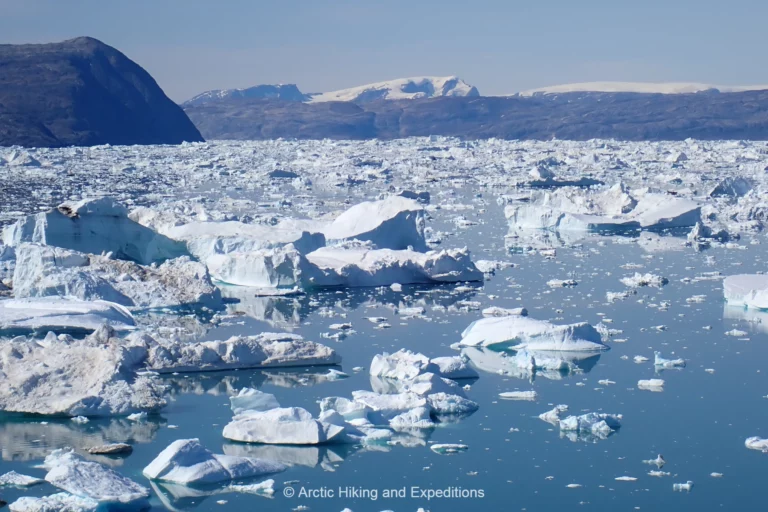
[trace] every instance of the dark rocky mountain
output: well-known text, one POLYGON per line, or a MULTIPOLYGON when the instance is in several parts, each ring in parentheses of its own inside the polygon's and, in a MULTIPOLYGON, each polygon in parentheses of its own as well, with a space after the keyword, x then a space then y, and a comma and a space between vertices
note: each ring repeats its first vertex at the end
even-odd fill
POLYGON ((228 89, 207 91, 198 95, 183 103, 181 107, 186 107, 200 105, 211 102, 239 98, 252 98, 273 99, 287 101, 296 101, 301 102, 310 100, 310 96, 301 92, 295 84, 280 84, 278 85, 259 85, 242 89, 228 89))
POLYGON ((186 141, 203 141, 200 133, 180 107, 168 98, 152 77, 142 68, 115 49, 95 39, 81 37, 59 43, 18 45, 0 45, 0 147, 13 145, 58 147, 72 145, 83 146, 105 144, 176 144, 186 141))
POLYGON ((695 94, 577 93, 506 97, 448 97, 402 100, 384 100, 364 103, 338 102, 307 103, 241 98, 218 101, 186 108, 186 112, 207 139, 268 139, 278 137, 308 139, 334 138, 339 139, 397 138, 412 136, 444 135, 470 139, 487 138, 547 140, 553 138, 579 140, 606 138, 625 140, 742 139, 768 140, 768 91, 721 93, 709 91, 695 94))

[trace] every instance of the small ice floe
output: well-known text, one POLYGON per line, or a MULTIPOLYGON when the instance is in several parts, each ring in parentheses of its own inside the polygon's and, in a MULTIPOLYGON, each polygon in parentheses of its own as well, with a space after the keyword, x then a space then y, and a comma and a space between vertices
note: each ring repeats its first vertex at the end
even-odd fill
POLYGON ((685 492, 690 492, 692 489, 694 484, 692 481, 688 481, 684 483, 677 483, 673 484, 673 489, 674 491, 685 492))
POLYGON ((134 413, 127 416, 126 417, 127 420, 137 422, 141 421, 145 421, 149 415, 145 412, 137 412, 139 413, 134 413))
POLYGON ((6 486, 21 487, 29 487, 44 483, 45 480, 38 478, 21 474, 14 471, 11 471, 0 476, 0 487, 6 486))
POLYGON ((747 438, 745 442, 745 446, 749 449, 760 451, 764 453, 768 453, 768 439, 764 439, 756 436, 754 437, 747 438))
POLYGON ((339 323, 335 324, 331 324, 328 329, 337 330, 347 330, 352 329, 352 324, 350 323, 339 323))
POLYGON ((659 470, 650 470, 648 473, 649 476, 656 477, 662 477, 671 476, 671 474, 672 473, 659 470))
POLYGON ((613 385, 617 383, 613 381, 608 379, 603 379, 598 381, 598 385, 599 384, 604 386, 613 385))
POLYGON ((646 380, 639 380, 637 385, 638 389, 651 391, 655 392, 659 392, 663 391, 665 381, 662 379, 650 379, 646 380))
POLYGON ((107 455, 128 455, 133 452, 133 448, 131 445, 124 443, 113 443, 110 444, 92 447, 87 449, 88 453, 92 454, 107 455))
POLYGON ((637 291, 633 289, 620 292, 606 292, 606 298, 607 302, 615 302, 620 300, 624 300, 628 298, 633 295, 637 295, 637 291))
POLYGON ((96 500, 84 497, 77 496, 66 492, 62 492, 42 497, 22 497, 11 503, 9 507, 12 512, 55 512, 63 511, 94 512, 100 508, 100 503, 96 500))
POLYGON ((615 478, 616 481, 633 482, 637 481, 637 479, 636 477, 626 476, 621 476, 615 478))
POLYGON ((665 285, 669 282, 667 278, 657 275, 649 273, 644 274, 636 273, 634 275, 622 278, 620 282, 626 286, 634 288, 643 287, 655 287, 659 288, 665 285))
POLYGON ((737 337, 742 337, 747 336, 748 333, 745 331, 737 329, 733 329, 731 330, 724 333, 724 334, 728 336, 737 337))
POLYGON ((654 459, 644 460, 643 463, 650 465, 654 465, 658 467, 658 468, 662 468, 666 463, 666 462, 662 455, 660 454, 654 459))
POLYGON ((572 483, 565 486, 568 488, 574 489, 576 488, 580 488, 583 486, 580 484, 572 483))
POLYGON ((518 400, 533 401, 537 399, 537 392, 532 390, 530 391, 521 391, 505 392, 499 393, 499 397, 506 400, 518 400))
POLYGON ((78 424, 85 424, 89 422, 90 421, 87 417, 83 416, 77 416, 72 418, 71 417, 71 421, 78 424))
POLYGON ((446 455, 459 453, 468 450, 468 446, 464 444, 451 444, 434 444, 430 446, 430 449, 437 454, 446 455))
POLYGON ((262 482, 251 484, 232 484, 224 488, 225 491, 230 492, 250 494, 268 497, 274 496, 274 485, 275 481, 272 479, 268 479, 262 482))
POLYGON ((517 316, 528 316, 528 312, 527 309, 522 307, 518 308, 503 308, 494 306, 482 310, 483 317, 494 317, 517 316))
POLYGON ((710 473, 710 475, 713 478, 721 478, 723 477, 723 473, 715 472, 710 473))
POLYGON ((622 415, 599 413, 589 413, 576 416, 570 416, 559 421, 559 427, 562 435, 572 441, 586 440, 586 441, 607 439, 612 433, 620 428, 620 422, 622 415))
POLYGON ((662 368, 666 369, 675 368, 682 368, 686 366, 686 362, 683 358, 673 359, 669 359, 663 358, 660 352, 657 351, 653 353, 655 357, 654 364, 657 368, 662 368))
POLYGON ((641 364, 646 362, 650 360, 646 357, 638 355, 635 355, 633 359, 635 363, 641 364))
POLYGON ((551 288, 574 287, 579 283, 572 279, 562 280, 556 279, 552 279, 547 282, 547 286, 551 288))
POLYGON ((540 419, 554 425, 559 425, 561 415, 568 411, 568 405, 561 404, 556 406, 551 410, 541 414, 539 416, 540 419))

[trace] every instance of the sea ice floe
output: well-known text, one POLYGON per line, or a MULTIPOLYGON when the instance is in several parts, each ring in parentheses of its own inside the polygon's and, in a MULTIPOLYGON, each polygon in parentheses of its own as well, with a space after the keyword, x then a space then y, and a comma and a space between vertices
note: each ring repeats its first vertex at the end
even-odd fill
POLYGON ((287 468, 284 464, 266 460, 228 455, 214 454, 200 444, 199 439, 181 439, 173 442, 158 455, 143 471, 144 476, 150 479, 177 483, 186 485, 209 484, 249 478, 280 472, 287 468))
POLYGON ((20 474, 14 471, 11 471, 0 476, 0 487, 6 486, 21 487, 28 487, 40 484, 45 482, 45 480, 27 475, 20 474))
POLYGON ((536 391, 530 390, 532 391, 519 391, 505 392, 499 393, 499 397, 506 400, 519 400, 532 401, 536 400, 538 395, 536 391))
POLYGON ((627 277, 621 279, 622 284, 634 288, 647 286, 660 288, 668 283, 667 278, 649 273, 644 274, 636 273, 634 275, 627 277))
POLYGON ((648 380, 639 380, 637 385, 638 389, 654 391, 658 392, 663 391, 664 385, 664 379, 650 379, 648 380))
POLYGON ((444 444, 434 444, 429 447, 434 452, 442 455, 446 455, 459 453, 468 450, 468 446, 464 444, 455 444, 448 443, 444 444))
POLYGON ((686 362, 683 358, 673 359, 669 359, 663 358, 660 352, 656 351, 654 353, 655 358, 654 361, 654 365, 659 368, 667 369, 672 368, 683 368, 686 366, 686 362))
POLYGON ((88 512, 95 511, 101 507, 100 503, 93 499, 80 497, 67 493, 56 493, 51 495, 42 497, 21 497, 9 505, 10 512, 88 512))

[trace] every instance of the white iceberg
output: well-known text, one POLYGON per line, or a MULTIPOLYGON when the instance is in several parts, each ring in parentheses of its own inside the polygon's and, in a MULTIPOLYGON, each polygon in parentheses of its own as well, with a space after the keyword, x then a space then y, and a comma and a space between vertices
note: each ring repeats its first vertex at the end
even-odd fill
POLYGON ((45 482, 45 480, 27 475, 20 474, 14 471, 11 471, 0 476, 0 487, 6 486, 23 487, 28 487, 40 484, 45 482))
POLYGON ((375 355, 372 361, 370 369, 370 376, 394 379, 412 379, 424 373, 431 372, 435 374, 438 370, 437 366, 428 358, 422 354, 413 352, 406 349, 402 349, 392 354, 385 353, 375 355))
POLYGON ((434 444, 429 447, 434 452, 443 455, 454 454, 462 452, 468 450, 468 446, 464 444, 448 443, 442 444, 434 444))
POLYGON ((318 269, 304 281, 305 286, 326 287, 342 286, 353 287, 388 286, 393 283, 408 284, 428 284, 446 282, 483 281, 483 275, 474 265, 466 248, 427 252, 423 253, 410 250, 325 247, 306 255, 307 260, 318 269))
POLYGON ((95 462, 87 461, 75 453, 62 450, 56 450, 45 459, 45 465, 49 470, 45 477, 46 481, 59 488, 75 496, 96 501, 102 504, 134 505, 138 508, 142 508, 150 494, 148 489, 104 466, 95 462))
POLYGON ((249 411, 265 411, 280 407, 279 403, 274 395, 251 388, 244 388, 239 391, 237 395, 230 397, 231 409, 234 414, 240 414, 249 411))
POLYGON ((3 242, 10 246, 17 246, 24 242, 30 242, 59 247, 92 254, 112 253, 118 258, 131 260, 145 265, 188 254, 184 245, 139 224, 128 218, 127 210, 110 198, 105 197, 97 199, 87 199, 77 202, 67 202, 50 211, 28 216, 3 229, 3 242))
POLYGON ((757 310, 768 309, 768 275, 760 274, 741 274, 726 277, 723 282, 723 286, 724 296, 727 303, 732 306, 739 306, 757 310))
POLYGON ((360 203, 345 211, 323 230, 327 239, 333 241, 357 240, 371 242, 376 248, 383 249, 404 250, 410 247, 417 251, 423 251, 427 248, 424 235, 425 217, 423 206, 414 200, 399 196, 392 196, 381 201, 367 202, 360 203))
POLYGON ((471 323, 462 333, 460 345, 472 347, 481 346, 485 347, 503 345, 513 349, 524 349, 539 351, 558 351, 575 352, 586 351, 593 352, 607 350, 607 346, 602 343, 600 334, 594 327, 586 323, 579 323, 564 325, 556 325, 548 322, 520 316, 506 316, 485 318, 471 323))
POLYGON ((667 369, 674 368, 683 368, 686 366, 686 362, 683 358, 673 359, 667 359, 663 357, 660 352, 656 351, 654 353, 655 358, 654 361, 654 365, 659 368, 667 369))
POLYGON ((158 380, 150 375, 136 376, 135 372, 146 358, 146 349, 139 346, 127 346, 123 340, 106 336, 96 336, 82 341, 60 340, 50 334, 43 342, 29 341, 11 341, 0 346, 0 374, 4 384, 0 388, 0 411, 54 415, 83 416, 108 416, 157 411, 165 405, 165 388, 158 380))
POLYGON ((41 497, 21 497, 9 505, 10 512, 88 512, 97 511, 101 506, 99 502, 89 498, 85 498, 66 493, 57 493, 52 495, 41 497))
POLYGON ((135 323, 133 316, 126 308, 118 304, 105 301, 85 301, 62 297, 43 297, 45 298, 0 299, 0 331, 21 332, 43 331, 68 332, 83 332, 94 331, 106 323, 116 330, 125 331, 134 329, 135 323))
POLYGON ((266 368, 341 364, 341 358, 333 349, 321 344, 305 340, 301 336, 287 333, 263 333, 252 336, 234 336, 224 341, 220 340, 190 343, 159 343, 150 349, 146 368, 161 373, 211 371, 229 369, 266 368))
POLYGON ((302 445, 311 445, 324 443, 332 441, 344 432, 344 427, 330 424, 314 419, 310 413, 304 409, 296 407, 289 408, 277 408, 264 411, 247 411, 234 417, 232 421, 225 426, 223 432, 224 438, 235 441, 252 443, 302 445))
POLYGON ((648 390, 658 392, 663 391, 664 386, 665 382, 663 379, 650 379, 646 380, 639 380, 637 385, 639 390, 648 390))
POLYGON ((566 432, 570 431, 590 433, 597 436, 604 436, 620 428, 621 424, 622 415, 598 413, 588 413, 577 416, 569 416, 565 419, 561 419, 559 423, 560 430, 566 432))
POLYGON ((288 467, 283 464, 266 460, 228 455, 214 454, 202 446, 198 439, 181 439, 173 442, 158 455, 143 471, 144 476, 150 479, 171 482, 188 485, 201 484, 208 484, 255 477, 283 471, 288 467))
POLYGON ((768 453, 768 439, 764 439, 756 436, 754 437, 747 438, 745 442, 745 446, 749 449, 760 451, 765 452, 763 453, 768 453))

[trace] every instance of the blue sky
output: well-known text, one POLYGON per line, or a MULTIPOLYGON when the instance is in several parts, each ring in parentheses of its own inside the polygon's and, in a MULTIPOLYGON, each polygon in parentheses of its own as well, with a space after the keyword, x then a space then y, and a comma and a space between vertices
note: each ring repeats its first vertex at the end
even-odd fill
POLYGON ((458 75, 486 94, 505 94, 536 87, 583 81, 685 81, 732 85, 768 84, 768 0, 611 0, 441 0, 357 0, 0 0, 0 43, 50 42, 87 34, 114 46, 147 69, 173 100, 182 101, 206 89, 250 86, 261 83, 297 83, 304 92, 326 91, 394 78, 424 75, 458 75))

